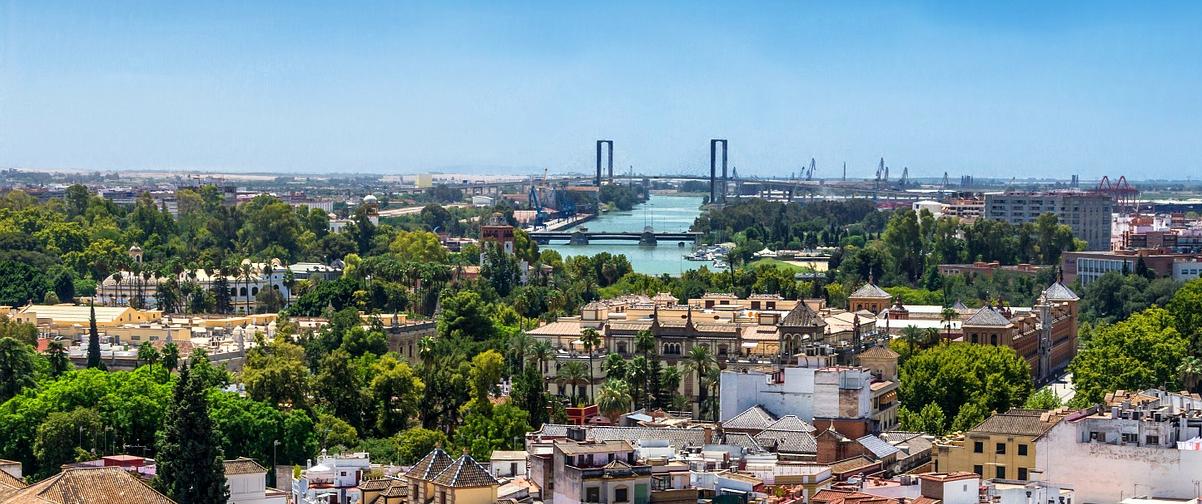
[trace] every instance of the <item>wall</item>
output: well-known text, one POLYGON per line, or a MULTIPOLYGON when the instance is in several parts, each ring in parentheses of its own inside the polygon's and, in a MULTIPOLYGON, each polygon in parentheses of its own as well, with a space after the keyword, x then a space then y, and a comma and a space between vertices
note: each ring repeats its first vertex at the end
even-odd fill
POLYGON ((1137 493, 1166 498, 1190 499, 1195 496, 1194 482, 1202 473, 1202 452, 1077 442, 1079 422, 1061 422, 1043 437, 1038 448, 1038 468, 1044 471, 1042 479, 1075 488, 1077 502, 1116 502, 1137 493))
POLYGON ((726 421, 747 409, 758 404, 778 416, 793 414, 808 422, 814 417, 814 380, 815 368, 785 368, 783 384, 769 383, 769 375, 755 372, 743 373, 731 371, 721 372, 720 420, 726 421))

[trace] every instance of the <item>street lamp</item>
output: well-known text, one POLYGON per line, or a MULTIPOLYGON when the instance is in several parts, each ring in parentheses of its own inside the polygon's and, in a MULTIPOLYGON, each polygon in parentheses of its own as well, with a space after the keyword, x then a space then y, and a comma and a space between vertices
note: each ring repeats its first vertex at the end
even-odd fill
POLYGON ((277 468, 277 447, 281 444, 279 440, 273 440, 273 452, 271 470, 271 478, 273 487, 278 486, 277 475, 276 476, 277 468))

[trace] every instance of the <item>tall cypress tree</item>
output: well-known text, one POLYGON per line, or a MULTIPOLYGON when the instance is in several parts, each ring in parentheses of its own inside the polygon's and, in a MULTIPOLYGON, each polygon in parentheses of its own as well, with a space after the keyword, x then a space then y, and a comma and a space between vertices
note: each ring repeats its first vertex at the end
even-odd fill
POLYGON ((101 368, 103 364, 101 360, 99 336, 97 326, 95 311, 93 301, 90 305, 89 332, 89 344, 87 356, 87 368, 101 368))
POLYGON ((181 369, 173 392, 173 402, 168 412, 165 428, 159 440, 159 451, 156 460, 156 487, 179 504, 227 504, 229 494, 221 452, 209 414, 204 380, 194 377, 186 363, 181 369))

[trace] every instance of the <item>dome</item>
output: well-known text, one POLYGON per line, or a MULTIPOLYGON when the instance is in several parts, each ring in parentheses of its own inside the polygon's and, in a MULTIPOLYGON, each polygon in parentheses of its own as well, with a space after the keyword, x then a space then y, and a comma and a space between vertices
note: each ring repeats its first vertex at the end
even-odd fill
POLYGON ((368 204, 374 204, 378 202, 378 198, 371 194, 369 194, 363 197, 363 203, 368 204))
POLYGON ((142 250, 139 246, 135 244, 130 247, 129 250, 130 253, 138 253, 142 252, 142 250))

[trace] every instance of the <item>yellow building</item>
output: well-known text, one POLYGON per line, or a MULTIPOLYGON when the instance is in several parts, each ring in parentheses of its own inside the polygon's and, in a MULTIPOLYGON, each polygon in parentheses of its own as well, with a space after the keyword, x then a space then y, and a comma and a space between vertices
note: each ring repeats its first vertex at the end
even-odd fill
MULTIPOLYGON (((17 309, 13 317, 17 321, 34 324, 39 327, 60 331, 81 327, 85 332, 88 328, 92 307, 83 305, 59 304, 57 305, 28 305, 17 309)), ((128 307, 111 307, 95 306, 96 327, 103 329, 129 324, 153 323, 161 320, 162 312, 155 310, 139 310, 128 307)))
POLYGON ((492 504, 496 502, 499 483, 483 466, 478 463, 468 454, 464 454, 434 478, 433 483, 435 490, 435 504, 492 504))
POLYGON ((963 472, 973 472, 987 479, 997 478, 1023 481, 1034 478, 1031 472, 1036 466, 1036 442, 1063 418, 1063 410, 1054 411, 1019 409, 1012 409, 1004 413, 995 414, 967 432, 936 442, 934 450, 934 471, 940 473, 963 472))

